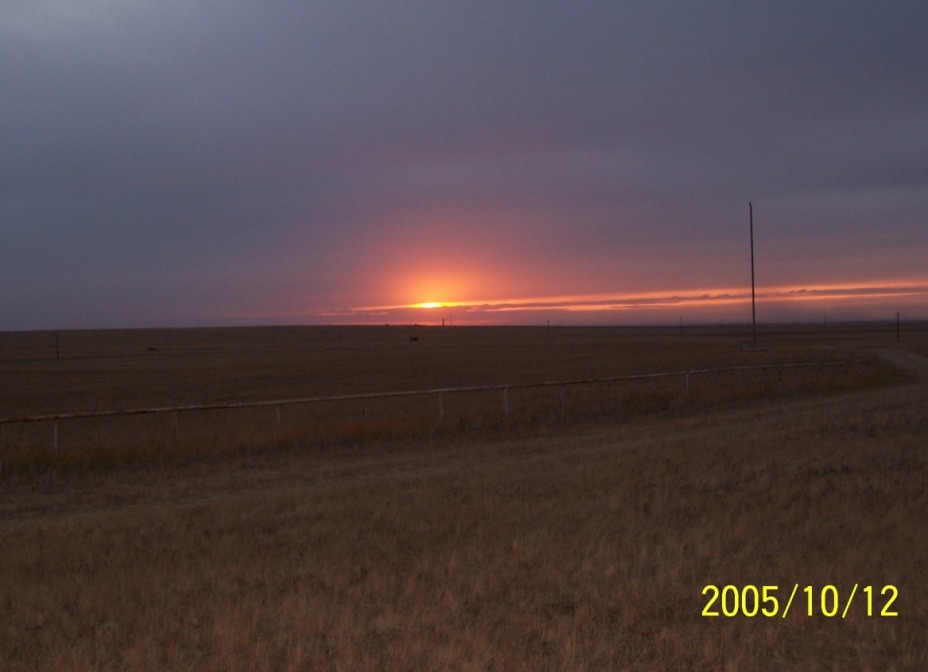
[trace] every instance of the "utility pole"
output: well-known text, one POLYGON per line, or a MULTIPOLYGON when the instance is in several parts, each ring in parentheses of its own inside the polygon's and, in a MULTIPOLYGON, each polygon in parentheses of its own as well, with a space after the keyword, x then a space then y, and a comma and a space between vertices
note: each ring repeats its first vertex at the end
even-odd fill
POLYGON ((757 348, 756 317, 755 290, 754 254, 753 223, 753 210, 752 203, 749 202, 750 241, 751 255, 751 278, 752 300, 752 346, 755 351, 757 348))

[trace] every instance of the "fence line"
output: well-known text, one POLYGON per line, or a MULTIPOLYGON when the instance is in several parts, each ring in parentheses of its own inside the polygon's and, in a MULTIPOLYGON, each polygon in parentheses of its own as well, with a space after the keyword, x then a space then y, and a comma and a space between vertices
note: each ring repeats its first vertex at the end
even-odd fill
MULTIPOLYGON (((847 361, 832 362, 752 365, 674 371, 607 378, 594 378, 528 383, 503 384, 404 391, 381 392, 257 401, 233 402, 97 411, 49 414, 4 418, 0 418, 0 424, 9 424, 134 415, 191 412, 212 410, 266 407, 360 400, 437 395, 439 414, 443 418, 444 410, 442 395, 455 393, 493 391, 502 391, 504 412, 508 416, 508 390, 610 383, 640 380, 677 377, 683 377, 685 390, 689 391, 689 376, 727 372, 778 369, 845 366, 847 361)), ((279 425, 280 419, 278 407, 277 419, 279 425)))

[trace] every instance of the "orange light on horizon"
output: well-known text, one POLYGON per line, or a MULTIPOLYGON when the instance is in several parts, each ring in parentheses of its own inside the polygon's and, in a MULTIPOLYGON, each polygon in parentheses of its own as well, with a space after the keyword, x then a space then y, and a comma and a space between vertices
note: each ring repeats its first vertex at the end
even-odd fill
MULTIPOLYGON (((375 317, 379 321, 385 318, 416 320, 411 311, 433 311, 444 309, 469 320, 499 321, 518 314, 536 314, 556 312, 593 315, 597 313, 618 315, 635 313, 655 315, 665 311, 704 311, 707 316, 718 315, 750 300, 750 292, 740 287, 709 287, 698 289, 543 296, 464 300, 464 283, 436 282, 433 277, 431 282, 416 283, 422 291, 418 294, 431 299, 414 303, 345 308, 320 313, 329 317, 375 317), (455 299, 438 301, 430 298, 443 295, 455 299)), ((768 287, 757 295, 760 303, 780 311, 787 310, 790 304, 797 306, 814 304, 852 306, 871 306, 878 301, 928 302, 928 278, 903 279, 768 287)))
POLYGON ((475 287, 475 283, 468 277, 460 273, 451 272, 445 273, 432 272, 408 276, 397 288, 395 296, 399 300, 395 306, 425 310, 432 310, 451 307, 472 295, 486 289, 482 287, 475 287))

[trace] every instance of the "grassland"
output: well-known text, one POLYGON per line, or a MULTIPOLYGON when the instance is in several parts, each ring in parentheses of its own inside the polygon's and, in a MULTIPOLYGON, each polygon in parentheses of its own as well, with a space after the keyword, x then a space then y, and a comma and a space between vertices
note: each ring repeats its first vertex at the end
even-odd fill
MULTIPOLYGON (((331 670, 926 669, 928 621, 928 489, 928 334, 909 332, 901 344, 873 327, 765 331, 766 353, 741 353, 742 333, 726 330, 421 330, 392 328, 372 330, 254 330, 61 335, 62 360, 48 358, 48 335, 7 335, 1 360, 3 416, 118 406, 262 398, 613 375, 773 361, 849 361, 854 365, 808 375, 736 380, 713 376, 683 396, 679 386, 576 396, 566 408, 530 397, 510 425, 488 422, 500 409, 467 407, 485 420, 436 431, 431 405, 423 432, 320 442, 294 432, 282 443, 252 437, 247 443, 167 455, 157 427, 144 437, 155 447, 115 463, 49 462, 7 473, 0 496, 0 658, 9 670, 331 670), (806 616, 802 589, 787 618, 703 617, 704 585, 780 585, 781 608, 796 585, 835 585, 844 601, 854 585, 897 586, 896 617, 868 617, 860 592, 846 617, 806 616)), ((2 445, 15 465, 23 449, 2 445)))
POLYGON ((766 352, 742 353, 743 330, 462 328, 379 327, 91 332, 63 332, 57 340, 50 333, 0 334, 0 417, 240 402, 489 385, 616 377, 667 371, 776 363, 849 362, 852 366, 826 371, 814 370, 764 374, 738 372, 698 378, 686 395, 682 378, 625 384, 513 390, 504 401, 501 394, 459 393, 443 396, 440 416, 436 397, 420 397, 70 420, 62 423, 0 424, 0 479, 90 465, 172 460, 255 448, 264 451, 287 445, 299 447, 427 437, 468 432, 485 437, 510 432, 633 418, 656 410, 690 410, 704 404, 843 389, 888 382, 895 375, 846 339, 885 341, 888 333, 859 328, 848 333, 796 328, 765 333, 777 346, 766 352))

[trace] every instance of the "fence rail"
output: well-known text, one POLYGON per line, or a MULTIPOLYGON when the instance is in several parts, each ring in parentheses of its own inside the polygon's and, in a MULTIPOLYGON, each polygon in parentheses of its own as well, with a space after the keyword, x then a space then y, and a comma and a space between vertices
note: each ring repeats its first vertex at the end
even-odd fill
POLYGON ((508 407, 508 390, 612 383, 641 380, 678 377, 684 380, 685 389, 689 391, 689 380, 691 376, 728 372, 844 366, 847 362, 833 362, 771 364, 685 370, 605 378, 593 378, 527 383, 518 383, 403 391, 380 392, 327 396, 319 396, 271 400, 215 403, 188 405, 62 413, 0 418, 0 424, 14 424, 90 418, 204 411, 212 410, 287 406, 318 403, 421 396, 437 396, 441 415, 442 395, 458 393, 500 391, 504 392, 504 411, 508 407))

